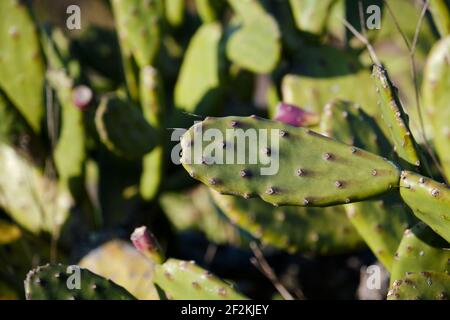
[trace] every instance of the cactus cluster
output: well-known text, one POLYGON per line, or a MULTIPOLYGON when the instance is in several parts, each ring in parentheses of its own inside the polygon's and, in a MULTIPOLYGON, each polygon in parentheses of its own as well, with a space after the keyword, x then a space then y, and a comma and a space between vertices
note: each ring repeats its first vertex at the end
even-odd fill
POLYGON ((369 270, 373 265, 389 274, 388 290, 378 289, 377 295, 389 299, 450 299, 450 74, 450 9, 447 1, 429 1, 428 15, 421 14, 423 8, 413 1, 363 1, 356 6, 352 1, 336 0, 311 1, 223 0, 118 0, 81 2, 82 30, 70 30, 54 17, 67 15, 59 6, 37 1, 0 0, 0 299, 243 299, 283 297, 316 298, 355 298, 365 284, 359 270, 369 270), (379 30, 363 27, 372 5, 379 5, 382 12, 379 30), (84 16, 93 7, 102 14, 84 16))

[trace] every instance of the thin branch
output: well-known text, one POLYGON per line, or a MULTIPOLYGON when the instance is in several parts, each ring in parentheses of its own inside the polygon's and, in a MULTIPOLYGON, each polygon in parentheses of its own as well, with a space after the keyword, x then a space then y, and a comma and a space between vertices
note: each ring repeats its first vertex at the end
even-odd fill
POLYGON ((386 0, 383 0, 387 8, 389 13, 392 18, 396 28, 402 37, 408 50, 413 84, 415 92, 415 99, 416 107, 419 119, 420 134, 421 134, 425 149, 431 158, 434 164, 446 182, 445 176, 442 168, 428 141, 426 134, 423 116, 420 99, 420 94, 418 86, 418 80, 417 69, 415 59, 415 53, 419 37, 420 31, 426 12, 428 9, 430 0, 426 1, 421 11, 420 17, 417 23, 413 40, 412 45, 405 34, 402 29, 393 11, 386 0))
POLYGON ((378 65, 382 65, 381 64, 376 54, 374 49, 366 37, 356 30, 347 20, 343 19, 341 19, 347 29, 361 42, 367 47, 370 56, 374 64, 378 65))
MULTIPOLYGON (((255 257, 250 260, 253 265, 257 268, 269 279, 280 294, 285 300, 295 300, 293 296, 289 292, 281 283, 273 270, 268 263, 259 247, 255 242, 251 242, 250 247, 255 257)), ((303 293, 300 299, 304 299, 303 293)))

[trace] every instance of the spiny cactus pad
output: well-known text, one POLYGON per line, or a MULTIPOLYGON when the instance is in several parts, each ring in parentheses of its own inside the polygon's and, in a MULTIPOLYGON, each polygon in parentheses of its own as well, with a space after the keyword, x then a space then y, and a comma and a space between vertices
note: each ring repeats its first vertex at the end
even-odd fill
POLYGON ((228 58, 243 68, 256 73, 267 73, 272 71, 278 62, 281 53, 280 34, 277 23, 273 17, 266 13, 263 7, 255 0, 249 0, 245 1, 237 0, 228 0, 233 9, 239 17, 240 24, 233 32, 227 42, 226 51, 228 58))
POLYGON ((57 265, 44 265, 30 271, 27 276, 25 282, 25 291, 27 300, 133 300, 135 299, 127 290, 111 281, 97 275, 86 269, 75 266, 68 266, 59 264, 57 265), (79 276, 79 288, 77 288, 77 271, 79 276))
POLYGON ((373 77, 376 85, 376 89, 379 94, 379 105, 382 113, 382 117, 389 130, 396 152, 401 159, 413 166, 420 166, 420 160, 416 148, 416 144, 408 126, 409 122, 408 116, 403 109, 398 96, 397 90, 392 83, 385 68, 380 65, 373 65, 373 77))
POLYGON ((181 142, 183 155, 181 161, 190 175, 223 194, 240 195, 247 198, 256 196, 275 205, 326 206, 363 200, 384 193, 398 185, 400 172, 394 164, 380 157, 355 147, 343 144, 304 128, 297 128, 272 121, 251 116, 243 117, 208 118, 190 128, 182 138, 181 142), (217 134, 210 143, 204 140, 201 132, 208 132, 217 134), (212 161, 212 150, 217 151, 216 161, 212 161), (264 137, 263 132, 267 133, 268 143, 261 141, 264 137), (257 139, 258 132, 260 142, 258 147, 257 139), (224 151, 222 158, 219 151, 224 151), (247 133, 250 139, 244 137, 247 133))
POLYGON ((363 247, 364 243, 356 231, 347 219, 345 209, 341 206, 337 206, 325 208, 306 208, 290 206, 275 208, 269 204, 259 199, 244 199, 234 196, 222 195, 212 190, 214 198, 219 206, 232 222, 249 232, 256 238, 269 245, 292 252, 298 252, 309 254, 325 255, 351 251, 363 247))
POLYGON ((436 149, 447 179, 450 179, 450 109, 449 105, 450 93, 450 35, 436 44, 429 56, 426 65, 422 91, 423 93, 424 105, 428 111, 429 117, 433 125, 434 139, 433 139, 436 149))
POLYGON ((444 184, 439 183, 431 179, 409 171, 404 171, 402 174, 400 186, 400 193, 403 200, 413 211, 416 216, 427 224, 437 233, 446 240, 450 242, 450 188, 444 184))
POLYGON ((174 259, 169 259, 164 264, 156 266, 154 282, 164 290, 169 299, 182 300, 188 299, 193 300, 242 300, 247 298, 238 292, 227 283, 195 264, 195 262, 191 262, 174 259))
POLYGON ((40 125, 44 112, 43 94, 44 80, 44 67, 40 49, 39 41, 35 27, 26 7, 20 0, 6 0, 0 2, 0 87, 19 110, 34 131, 40 132, 40 125))
POLYGON ((394 282, 387 296, 388 300, 446 300, 450 299, 450 276, 448 273, 428 272, 421 272, 419 273, 410 273, 405 277, 394 282))
MULTIPOLYGON (((411 215, 397 199, 381 199, 354 203, 345 207, 351 222, 377 257, 389 271, 395 252, 401 239, 403 232, 408 225, 408 221, 411 215)), ((386 154, 390 148, 384 136, 372 117, 366 114, 358 105, 345 101, 334 100, 327 104, 325 108, 321 123, 321 131, 328 136, 335 138, 339 141, 354 145, 368 151, 378 154, 386 154)))
POLYGON ((219 46, 222 33, 220 24, 216 23, 209 23, 201 26, 192 38, 184 57, 174 92, 175 106, 179 109, 183 111, 198 113, 206 113, 215 107, 218 97, 218 93, 220 69, 220 51, 219 46))
POLYGON ((137 251, 132 245, 120 240, 112 240, 89 252, 78 264, 80 267, 85 268, 122 286, 138 299, 145 300, 154 300, 159 298, 153 283, 153 276, 154 264, 137 251))
POLYGON ((399 246, 394 260, 392 265, 391 274, 391 282, 402 278, 406 276, 408 272, 420 272, 424 271, 431 272, 450 272, 450 245, 425 224, 421 222, 410 229, 406 230, 399 246))
POLYGON ((160 42, 160 18, 162 11, 163 2, 160 0, 145 1, 137 0, 112 0, 112 5, 120 39, 123 44, 131 51, 136 61, 141 68, 147 65, 151 65, 159 48, 160 42))
POLYGON ((96 112, 95 119, 95 124, 101 140, 109 150, 123 157, 131 159, 140 157, 149 152, 153 149, 158 139, 157 132, 145 119, 141 111, 131 103, 114 96, 105 96, 102 100, 96 112))

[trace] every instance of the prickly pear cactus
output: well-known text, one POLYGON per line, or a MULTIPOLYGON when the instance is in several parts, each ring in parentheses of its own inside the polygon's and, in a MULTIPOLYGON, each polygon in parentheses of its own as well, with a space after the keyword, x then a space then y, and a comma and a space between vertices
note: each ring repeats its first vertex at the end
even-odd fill
POLYGON ((174 97, 175 106, 182 111, 206 114, 215 108, 218 101, 220 80, 221 56, 219 46, 222 35, 221 26, 217 23, 203 24, 196 32, 192 38, 184 58, 182 64, 175 88, 174 97))
POLYGON ((76 191, 80 192, 80 180, 83 176, 85 157, 86 159, 85 142, 84 121, 83 112, 74 104, 73 89, 73 81, 66 75, 64 71, 49 71, 47 77, 56 92, 61 105, 62 123, 58 140, 55 147, 54 154, 55 163, 62 182, 68 187, 72 186, 72 191, 76 191), (76 187, 75 180, 78 180, 76 187))
POLYGON ((319 34, 322 33, 326 25, 327 19, 330 13, 330 9, 332 5, 335 0, 325 0, 321 1, 309 0, 289 0, 295 20, 297 28, 302 31, 319 34))
POLYGON ((152 150, 157 142, 157 132, 144 118, 141 111, 136 107, 116 96, 109 96, 103 98, 96 112, 95 119, 96 128, 101 140, 109 150, 123 157, 131 159, 140 157, 152 150))
MULTIPOLYGON (((355 147, 343 144, 304 128, 298 128, 255 117, 227 117, 223 118, 209 118, 193 126, 181 139, 183 155, 181 159, 183 165, 190 175, 221 193, 239 195, 246 198, 259 197, 265 201, 277 205, 326 206, 336 204, 342 204, 366 199, 386 192, 397 185, 400 173, 396 166, 384 159, 355 147), (238 164, 245 163, 242 159, 226 165, 216 164, 210 154, 202 154, 201 149, 206 147, 216 150, 216 160, 224 155, 249 155, 247 163, 253 158, 255 164, 238 164), (253 129, 255 134, 260 129, 265 129, 270 143, 262 143, 258 146, 256 141, 243 144, 241 139, 246 139, 244 130, 253 129), (212 128, 221 135, 210 143, 203 141, 201 132, 205 132, 212 128), (227 129, 234 133, 231 138, 226 133, 227 129), (270 163, 276 167, 264 166, 260 163, 270 163), (240 137, 241 142, 235 143, 236 135, 240 137), (246 147, 242 150, 237 150, 236 144, 239 148, 246 147)), ((218 161, 226 161, 224 157, 218 161)))
POLYGON ((439 183, 431 179, 409 171, 404 171, 402 174, 400 186, 400 193, 403 200, 413 211, 416 216, 427 224, 437 233, 446 240, 450 242, 450 188, 444 184, 439 183))
MULTIPOLYGON (((346 209, 351 222, 383 265, 390 270, 395 253, 401 239, 404 230, 410 225, 411 215, 398 198, 385 198, 354 203, 347 205, 346 209)), ((377 154, 385 154, 390 152, 390 146, 373 118, 368 115, 357 105, 350 102, 335 100, 326 105, 321 123, 321 129, 323 133, 340 141, 351 144, 377 154)))
POLYGON ((152 64, 160 45, 160 18, 162 14, 163 1, 159 0, 146 1, 136 0, 123 1, 121 0, 111 1, 119 35, 122 45, 127 46, 122 50, 130 50, 140 68, 152 64))
POLYGON ((258 73, 267 73, 272 71, 275 67, 281 55, 280 36, 279 28, 273 17, 267 14, 262 6, 255 0, 242 1, 240 0, 228 0, 231 6, 238 16, 239 23, 232 32, 227 42, 226 47, 227 57, 238 65, 245 69, 258 73))
POLYGON ((97 275, 86 269, 83 269, 77 266, 68 266, 60 264, 56 265, 44 265, 30 271, 25 281, 25 290, 27 300, 133 300, 135 299, 127 290, 111 281, 97 275))
POLYGON ((54 234, 58 234, 60 229, 67 217, 73 201, 72 198, 66 189, 58 185, 55 181, 45 177, 39 169, 23 157, 12 147, 5 144, 0 144, 0 204, 7 214, 9 215, 22 226, 33 233, 38 233, 41 231, 46 231, 54 234))
POLYGON ((283 97, 283 101, 297 105, 307 110, 321 113, 325 105, 332 99, 343 99, 357 103, 369 114, 376 117, 379 113, 376 107, 377 96, 375 91, 370 87, 372 82, 369 71, 365 68, 356 54, 331 47, 313 47, 306 51, 297 53, 296 65, 294 67, 294 72, 290 73, 283 77, 281 87, 283 97), (354 90, 354 84, 359 83, 360 90, 354 90))
POLYGON ((212 190, 213 196, 219 206, 231 221, 252 234, 255 238, 259 239, 264 243, 293 253, 298 252, 306 254, 315 254, 319 255, 336 254, 343 252, 349 252, 363 247, 364 243, 356 231, 347 219, 345 209, 341 206, 325 208, 306 208, 285 206, 276 208, 259 199, 244 199, 234 196, 222 195, 212 190))
POLYGON ((118 285, 122 286, 138 299, 143 300, 154 300, 159 298, 153 283, 153 279, 154 263, 146 258, 128 243, 120 240, 112 240, 93 250, 83 257, 78 264, 80 267, 85 268, 101 276, 111 280, 118 285))
POLYGON ((43 60, 41 54, 38 36, 35 27, 25 4, 18 0, 7 0, 0 3, 0 10, 1 14, 0 23, 0 87, 21 113, 34 131, 39 132, 42 118, 44 114, 43 92, 44 86, 44 69, 43 60))
POLYGON ((399 246, 394 259, 391 272, 391 282, 403 278, 410 272, 450 272, 450 245, 425 224, 420 222, 412 228, 405 231, 403 238, 399 246))
POLYGON ((389 130, 391 138, 393 142, 395 150, 399 157, 407 163, 416 167, 420 166, 420 161, 417 149, 417 145, 413 137, 409 128, 409 119, 402 106, 398 97, 397 90, 392 83, 385 68, 379 65, 373 65, 373 77, 376 85, 376 89, 379 94, 379 105, 382 113, 382 117, 389 130))
POLYGON ((410 273, 405 277, 394 282, 387 296, 388 300, 448 300, 450 296, 450 276, 448 273, 428 272, 421 272, 419 273, 410 273))
POLYGON ((242 300, 247 298, 238 292, 227 283, 213 275, 206 270, 200 267, 193 262, 185 261, 174 259, 169 259, 164 264, 156 266, 154 282, 163 289, 168 298, 178 300, 188 299, 195 300, 242 300))
POLYGON ((434 138, 433 140, 439 157, 447 179, 450 179, 450 112, 449 103, 450 81, 450 64, 449 60, 450 52, 450 36, 447 36, 435 45, 428 58, 426 65, 422 90, 423 94, 424 104, 427 110, 433 126, 434 138))

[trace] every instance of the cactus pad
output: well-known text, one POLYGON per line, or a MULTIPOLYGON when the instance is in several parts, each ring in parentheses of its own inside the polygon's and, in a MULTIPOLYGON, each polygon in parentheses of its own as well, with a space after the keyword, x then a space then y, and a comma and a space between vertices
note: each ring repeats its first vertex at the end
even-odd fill
POLYGON ((385 68, 379 65, 374 65, 373 70, 373 75, 376 85, 376 89, 379 94, 379 105, 382 113, 382 117, 390 133, 390 136, 393 142, 395 150, 399 157, 401 159, 413 166, 420 166, 420 162, 418 154, 416 150, 416 144, 408 126, 409 122, 408 116, 403 109, 398 96, 397 90, 392 83, 385 68))
POLYGON ((430 54, 426 65, 422 90, 423 94, 424 104, 427 109, 429 116, 433 126, 434 136, 434 143, 443 168, 445 172, 447 179, 450 179, 450 109, 449 104, 450 94, 450 36, 438 42, 433 49, 430 54))
POLYGON ((391 283, 395 280, 401 279, 406 276, 408 272, 420 272, 424 271, 431 272, 450 272, 450 245, 443 239, 437 235, 425 224, 420 222, 410 229, 406 230, 402 240, 398 248, 395 259, 392 266, 391 275, 391 283))
POLYGON ((75 278, 70 278, 75 276, 77 271, 76 266, 67 266, 59 264, 57 265, 49 265, 41 266, 29 272, 25 281, 25 291, 27 300, 134 300, 135 298, 123 288, 111 281, 97 275, 86 269, 79 268, 80 281, 79 282, 80 286, 78 290, 76 287, 70 289, 68 284, 76 284, 75 278), (74 279, 72 283, 70 279, 74 279))
POLYGON ((450 242, 450 188, 444 184, 439 183, 431 179, 412 172, 404 171, 402 174, 400 186, 400 194, 404 201, 413 211, 416 216, 427 224, 437 233, 446 240, 450 242))
POLYGON ((193 262, 184 261, 175 259, 169 259, 163 265, 156 265, 154 282, 165 291, 166 295, 171 299, 178 300, 190 299, 195 300, 237 300, 248 299, 236 291, 228 284, 197 265, 193 262))
POLYGON ((325 208, 307 208, 288 206, 276 208, 259 199, 244 199, 234 196, 221 195, 213 191, 214 200, 231 221, 249 232, 264 243, 287 251, 321 255, 334 254, 351 251, 363 247, 364 243, 356 231, 347 219, 345 209, 341 206, 337 206, 325 208))
POLYGON ((161 15, 163 2, 160 0, 145 1, 137 0, 113 0, 112 5, 120 39, 132 53, 137 63, 141 68, 152 64, 160 45, 160 31, 159 18, 161 15))
POLYGON ((55 181, 49 179, 42 174, 38 168, 19 155, 19 153, 11 147, 0 143, 0 204, 9 215, 19 224, 30 231, 36 233, 42 231, 46 231, 52 233, 57 233, 67 217, 73 200, 67 190, 59 187, 55 181))
POLYGON ((387 296, 388 300, 446 300, 450 299, 450 276, 448 273, 426 272, 421 272, 419 273, 410 273, 405 277, 394 282, 387 296))
POLYGON ((181 143, 183 155, 181 161, 190 175, 223 194, 241 195, 247 198, 255 196, 275 205, 326 206, 363 200, 386 192, 398 184, 400 172, 391 162, 355 147, 343 144, 309 130, 251 116, 243 117, 208 118, 190 128, 182 138, 181 143), (202 131, 217 134, 210 143, 204 141, 202 131), (260 133, 260 141, 266 132, 268 141, 257 143, 256 138, 260 133), (218 154, 212 159, 213 151, 218 154), (270 167, 262 164, 270 162, 270 167))
POLYGON ((154 263, 148 260, 131 245, 120 240, 112 240, 91 251, 88 255, 84 256, 78 264, 80 267, 85 268, 122 286, 138 299, 143 300, 153 300, 158 299, 158 295, 152 281, 153 277, 154 263))
POLYGON ((44 93, 44 67, 40 49, 39 41, 35 27, 26 7, 20 0, 6 0, 0 2, 0 86, 24 117, 34 131, 40 132, 40 123, 44 114, 43 91, 44 93))
POLYGON ((111 151, 125 158, 137 158, 149 152, 153 149, 158 138, 156 130, 145 120, 142 113, 138 108, 115 96, 109 96, 103 98, 96 112, 95 119, 97 130, 102 141, 107 147, 111 151))
POLYGON ((272 71, 278 62, 281 53, 280 34, 278 26, 274 18, 265 12, 262 6, 255 0, 242 1, 240 0, 228 0, 240 19, 240 24, 227 41, 226 52, 229 59, 243 68, 256 73, 268 73, 272 71))
POLYGON ((289 0, 295 20, 297 28, 302 31, 307 32, 319 34, 324 30, 330 11, 330 9, 334 1, 335 0, 325 0, 321 1, 311 0, 289 0))
POLYGON ((184 58, 176 85, 174 94, 175 104, 178 109, 189 112, 201 113, 213 109, 217 102, 220 70, 220 54, 219 45, 222 34, 221 26, 216 23, 202 25, 191 39, 184 58))

